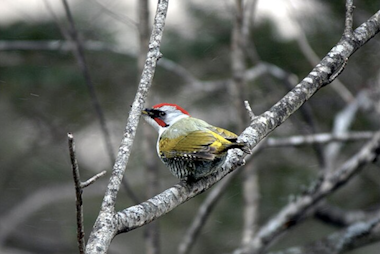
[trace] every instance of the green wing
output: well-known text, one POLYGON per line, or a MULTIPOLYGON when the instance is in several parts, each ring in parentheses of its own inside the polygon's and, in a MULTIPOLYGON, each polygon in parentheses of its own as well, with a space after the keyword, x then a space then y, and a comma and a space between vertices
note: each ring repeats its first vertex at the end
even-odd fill
POLYGON ((210 130, 218 134, 224 138, 231 141, 236 141, 238 137, 235 133, 229 131, 222 128, 216 127, 211 125, 207 127, 210 130))
POLYGON ((172 139, 162 137, 159 143, 160 155, 169 158, 184 158, 196 160, 212 160, 218 155, 225 151, 227 147, 232 143, 227 140, 220 135, 209 130, 198 130, 188 133, 187 135, 179 137, 172 139))

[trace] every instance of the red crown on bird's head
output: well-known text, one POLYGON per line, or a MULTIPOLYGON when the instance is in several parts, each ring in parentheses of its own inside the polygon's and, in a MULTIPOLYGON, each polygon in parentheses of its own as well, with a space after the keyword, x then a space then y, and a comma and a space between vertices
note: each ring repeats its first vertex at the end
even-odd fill
POLYGON ((158 104, 152 107, 152 108, 157 109, 158 109, 164 106, 172 106, 181 111, 182 113, 190 116, 190 114, 185 110, 181 107, 175 104, 169 103, 162 103, 158 104))

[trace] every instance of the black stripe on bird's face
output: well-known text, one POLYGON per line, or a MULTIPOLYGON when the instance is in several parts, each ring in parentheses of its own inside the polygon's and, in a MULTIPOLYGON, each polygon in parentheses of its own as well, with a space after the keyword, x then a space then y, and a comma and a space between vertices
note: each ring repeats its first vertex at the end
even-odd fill
POLYGON ((166 115, 167 114, 163 111, 155 109, 149 109, 147 108, 142 111, 143 114, 147 115, 157 122, 160 126, 165 127, 170 126, 166 123, 165 123, 164 119, 166 115))

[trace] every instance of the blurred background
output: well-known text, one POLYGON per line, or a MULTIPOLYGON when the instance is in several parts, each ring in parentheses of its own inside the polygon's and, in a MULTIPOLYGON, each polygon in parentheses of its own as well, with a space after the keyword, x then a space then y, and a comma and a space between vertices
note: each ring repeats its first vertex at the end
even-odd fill
MULTIPOLYGON (((71 49, 69 37, 61 33, 71 29, 61 1, 47 0, 0 0, 0 253, 77 253, 75 211, 75 197, 66 134, 72 132, 75 138, 82 181, 105 169, 108 175, 84 190, 84 218, 87 237, 98 214, 102 198, 140 77, 139 57, 144 54, 144 44, 141 38, 138 1, 93 0, 89 1, 68 0, 79 38, 83 44, 88 69, 93 85, 90 89, 71 49)), ((339 40, 344 28, 345 1, 281 0, 254 1, 243 8, 248 17, 243 65, 244 82, 239 83, 234 55, 234 24, 239 10, 231 0, 190 1, 171 1, 161 47, 163 56, 158 65, 146 107, 162 102, 178 103, 195 117, 206 120, 212 124, 241 134, 249 122, 242 100, 248 100, 255 115, 268 109, 309 73, 315 65, 339 40)), ((244 193, 243 172, 236 174, 203 225, 191 253, 226 253, 240 247, 244 221, 244 201, 247 197, 256 200, 255 226, 263 225, 296 195, 317 178, 322 169, 335 169, 359 150, 366 138, 350 142, 278 147, 268 145, 252 158, 240 171, 251 169, 255 193, 244 193)), ((351 57, 339 80, 322 89, 286 122, 274 131, 270 137, 279 138, 317 133, 370 132, 379 128, 380 38, 376 37, 351 57)), ((179 182, 162 164, 156 155, 156 132, 141 120, 125 176, 126 182, 118 196, 117 208, 122 209, 147 199, 179 182)), ((144 227, 116 237, 108 253, 175 253, 196 213, 210 190, 182 205, 163 217, 159 218, 150 231, 144 227), (149 252, 149 232, 153 232, 154 252, 149 252)), ((362 173, 327 199, 327 204, 343 211, 373 211, 380 208, 380 174, 378 166, 366 166, 362 173)), ((283 236, 270 250, 274 251, 313 242, 338 230, 342 225, 330 224, 317 216, 312 216, 283 236)), ((355 1, 354 28, 365 21, 379 9, 378 1, 355 1)), ((379 243, 355 250, 349 253, 378 253, 379 243)), ((149 24, 153 23, 156 1, 149 1, 149 24)))

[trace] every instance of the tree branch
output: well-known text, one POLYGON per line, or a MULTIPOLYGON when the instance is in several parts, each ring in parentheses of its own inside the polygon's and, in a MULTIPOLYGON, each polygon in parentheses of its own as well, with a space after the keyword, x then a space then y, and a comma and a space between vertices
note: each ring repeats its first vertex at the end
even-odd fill
MULTIPOLYGON (((302 29, 300 28, 299 30, 299 34, 296 39, 300 49, 303 54, 306 58, 310 64, 311 66, 315 66, 320 60, 319 56, 316 53, 313 49, 308 41, 306 36, 302 29)), ((331 87, 346 103, 352 102, 351 101, 355 98, 345 85, 339 79, 335 79, 334 85, 333 83, 331 87)), ((302 22, 298 20, 295 20, 295 23, 301 24, 302 22)))
POLYGON ((251 253, 260 253, 280 234, 289 228, 293 226, 303 218, 308 210, 314 206, 323 198, 341 186, 345 183, 363 168, 363 166, 373 161, 379 155, 380 141, 380 132, 377 132, 371 141, 366 144, 359 152, 345 163, 338 169, 331 174, 327 174, 318 182, 314 183, 309 187, 307 192, 285 207, 272 219, 261 228, 254 239, 247 248, 235 250, 234 254, 251 253))
POLYGON ((72 172, 75 186, 76 200, 76 213, 77 219, 76 217, 77 227, 77 237, 79 252, 80 254, 84 254, 85 248, 85 242, 84 238, 85 234, 84 232, 83 215, 83 202, 82 197, 83 189, 93 183, 102 176, 105 175, 106 171, 101 172, 88 180, 86 182, 82 183, 80 179, 80 175, 75 149, 75 144, 73 135, 71 133, 67 133, 70 157, 72 168, 72 172))
POLYGON ((272 137, 268 138, 264 147, 274 147, 293 146, 310 145, 316 143, 324 144, 326 143, 340 141, 340 142, 349 141, 353 141, 364 140, 372 138, 375 132, 367 131, 362 132, 356 132, 334 133, 322 133, 311 135, 300 135, 292 136, 284 138, 278 137, 272 137))
POLYGON ((338 232, 332 234, 325 238, 307 245, 299 247, 293 247, 289 249, 283 251, 279 251, 271 254, 295 254, 299 253, 306 254, 334 254, 345 253, 348 251, 376 242, 380 240, 380 217, 378 216, 373 218, 366 221, 357 222, 338 232))
POLYGON ((77 235, 77 239, 79 251, 80 254, 84 254, 85 246, 84 234, 83 215, 83 211, 82 188, 80 179, 80 175, 78 167, 77 159, 76 158, 74 138, 72 134, 68 132, 68 140, 70 156, 71 161, 73 178, 74 178, 76 198, 76 209, 77 235))
POLYGON ((165 20, 168 6, 168 0, 159 0, 158 3, 152 33, 149 42, 149 49, 136 95, 130 112, 125 130, 117 156, 106 192, 102 202, 101 209, 92 231, 86 247, 86 253, 106 253, 112 239, 117 233, 117 223, 115 220, 115 206, 117 195, 128 161, 140 116, 152 81, 158 59, 161 57, 160 49, 160 45, 165 24, 165 20))
MULTIPOLYGON (((245 142, 252 148, 283 122, 322 87, 330 82, 329 77, 335 73, 353 53, 380 31, 380 11, 354 31, 355 40, 347 40, 342 38, 339 42, 315 68, 310 73, 306 78, 269 110, 258 116, 251 122, 250 126, 245 129, 238 139, 245 142)), ((246 155, 238 149, 230 151, 225 163, 220 171, 194 183, 181 182, 158 195, 138 205, 130 207, 116 213, 118 233, 129 231, 142 226, 167 213, 179 205, 183 203, 208 189, 225 176, 243 164, 243 161, 246 155)))
POLYGON ((105 175, 108 172, 106 171, 102 171, 84 182, 81 182, 81 187, 84 188, 85 188, 92 184, 96 181, 101 177, 105 175))
POLYGON ((358 210, 344 210, 338 207, 326 204, 326 202, 324 202, 318 206, 313 213, 314 217, 330 225, 341 227, 347 227, 355 223, 362 221, 367 220, 367 221, 379 214, 380 214, 380 209, 378 208, 370 211, 358 210))

